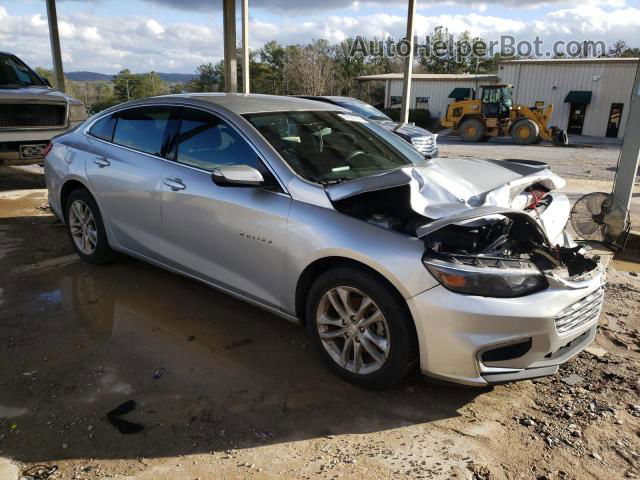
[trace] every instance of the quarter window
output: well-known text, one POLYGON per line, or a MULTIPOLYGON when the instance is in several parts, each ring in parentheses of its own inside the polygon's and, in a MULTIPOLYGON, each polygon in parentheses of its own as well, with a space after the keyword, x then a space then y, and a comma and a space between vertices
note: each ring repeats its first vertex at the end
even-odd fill
POLYGON ((113 137, 114 128, 116 121, 115 116, 109 115, 99 120, 93 125, 89 131, 91 135, 97 138, 111 142, 113 137))
POLYGON ((119 113, 117 120, 113 137, 113 142, 117 144, 147 153, 159 156, 161 155, 162 148, 165 131, 169 124, 171 113, 171 109, 166 107, 142 107, 127 110, 119 113))
POLYGON ((181 126, 177 140, 176 161, 180 163, 209 171, 226 165, 241 164, 258 168, 258 159, 256 154, 250 146, 234 129, 221 119, 211 114, 199 110, 185 109, 182 115, 181 126))

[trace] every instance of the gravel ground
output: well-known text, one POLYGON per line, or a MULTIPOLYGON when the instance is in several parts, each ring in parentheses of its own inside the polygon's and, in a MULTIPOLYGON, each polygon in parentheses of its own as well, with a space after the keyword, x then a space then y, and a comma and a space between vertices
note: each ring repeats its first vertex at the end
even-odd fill
POLYGON ((492 139, 486 143, 477 144, 464 142, 453 136, 438 137, 441 157, 462 156, 480 158, 507 159, 522 159, 542 161, 547 162, 555 173, 568 179, 581 179, 613 181, 620 151, 620 146, 604 144, 599 146, 583 145, 571 145, 564 147, 554 146, 548 143, 541 143, 537 145, 527 146, 515 145, 503 139, 492 139))
POLYGON ((305 330, 192 281, 125 257, 110 266, 97 268, 81 263, 71 251, 66 234, 48 210, 41 176, 34 170, 0 174, 0 359, 0 479, 85 479, 114 478, 132 480, 207 479, 392 479, 585 479, 639 478, 640 466, 640 280, 637 274, 614 267, 637 268, 639 258, 629 251, 626 262, 612 265, 596 345, 561 368, 555 377, 483 389, 470 389, 432 383, 416 375, 390 391, 372 393, 347 385, 326 371, 308 346, 305 330))

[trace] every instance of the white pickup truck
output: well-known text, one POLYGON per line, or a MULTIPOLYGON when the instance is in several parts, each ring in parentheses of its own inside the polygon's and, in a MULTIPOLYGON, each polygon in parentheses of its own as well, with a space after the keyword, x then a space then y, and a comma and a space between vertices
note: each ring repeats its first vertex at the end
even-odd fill
POLYGON ((39 76, 15 55, 0 51, 0 165, 32 164, 42 161, 45 148, 51 138, 72 129, 86 119, 86 110, 84 105, 75 98, 53 89, 48 81, 39 76))

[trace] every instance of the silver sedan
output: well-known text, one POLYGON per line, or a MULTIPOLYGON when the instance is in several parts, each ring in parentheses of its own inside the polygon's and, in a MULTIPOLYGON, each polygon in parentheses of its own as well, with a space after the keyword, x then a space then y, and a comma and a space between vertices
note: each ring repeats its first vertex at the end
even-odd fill
POLYGON ((551 374, 593 340, 602 300, 603 271, 597 259, 575 244, 564 228, 570 211, 567 197, 554 191, 564 183, 543 164, 469 159, 424 159, 415 149, 385 129, 340 107, 303 99, 258 95, 189 94, 160 97, 119 105, 88 120, 76 130, 55 138, 47 148, 45 170, 51 208, 66 225, 76 253, 85 261, 99 265, 125 254, 201 281, 294 322, 305 324, 316 348, 329 367, 346 380, 368 388, 386 388, 417 368, 429 376, 477 386, 551 374))

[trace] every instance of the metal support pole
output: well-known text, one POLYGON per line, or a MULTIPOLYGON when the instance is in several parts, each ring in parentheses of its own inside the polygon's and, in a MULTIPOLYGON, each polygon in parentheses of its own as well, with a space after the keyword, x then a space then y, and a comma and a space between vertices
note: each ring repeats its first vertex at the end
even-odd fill
POLYGON ((235 0, 223 0, 224 53, 225 75, 225 91, 229 93, 237 93, 237 64, 236 41, 236 25, 235 0))
POLYGON ((628 209, 630 207, 636 175, 640 164, 640 128, 640 64, 636 72, 636 76, 630 103, 623 144, 621 150, 621 157, 615 177, 613 195, 623 203, 628 209))
POLYGON ((66 92, 64 77, 58 28, 56 5, 55 0, 46 0, 47 13, 49 26, 50 40, 56 88, 62 92, 66 92))
POLYGON ((411 89, 413 60, 413 53, 414 49, 413 40, 413 29, 416 6, 415 0, 408 0, 407 29, 405 38, 409 43, 409 50, 408 55, 405 59, 404 70, 403 84, 402 103, 400 119, 400 125, 408 123, 409 119, 409 114, 411 89))
POLYGON ((248 23, 249 19, 249 9, 248 0, 242 0, 242 35, 243 57, 243 93, 248 94, 250 93, 250 74, 249 29, 248 23))

